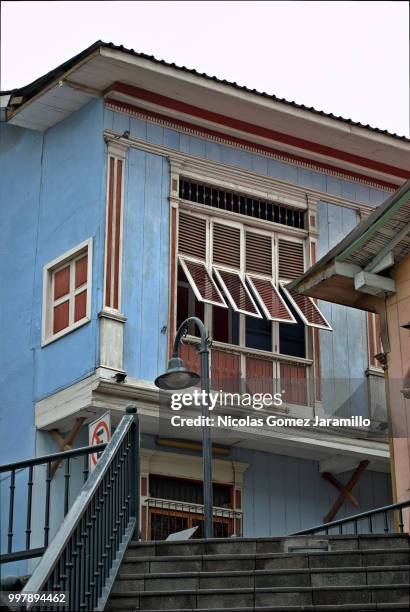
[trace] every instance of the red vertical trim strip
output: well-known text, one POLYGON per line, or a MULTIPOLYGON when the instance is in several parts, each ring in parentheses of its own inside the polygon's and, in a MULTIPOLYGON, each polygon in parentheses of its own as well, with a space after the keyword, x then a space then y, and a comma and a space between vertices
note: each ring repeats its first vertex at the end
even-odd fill
POLYGON ((147 539, 147 510, 146 506, 143 505, 141 508, 141 537, 142 541, 146 541, 147 539))
POLYGON ((242 536, 241 529, 241 519, 235 519, 236 525, 236 536, 240 537, 242 536))
POLYGON ((176 232, 177 228, 176 223, 176 216, 177 210, 173 206, 171 209, 171 220, 170 253, 170 301, 169 324, 169 357, 172 353, 175 330, 175 299, 176 277, 176 232))
POLYGON ((122 160, 117 160, 116 192, 116 204, 115 227, 114 250, 114 280, 113 303, 113 308, 118 309, 119 305, 119 280, 120 258, 121 223, 121 207, 122 185, 122 160))
POLYGON ((235 509, 241 509, 241 491, 240 489, 236 489, 235 492, 235 509))
POLYGON ((108 205, 107 226, 106 233, 107 237, 106 242, 106 280, 105 303, 106 306, 111 306, 111 269, 112 247, 112 233, 113 211, 113 200, 114 178, 114 157, 109 157, 109 176, 108 199, 108 205))
MULTIPOLYGON (((320 402, 321 396, 321 389, 320 378, 321 378, 320 361, 319 331, 317 328, 313 328, 313 338, 314 360, 315 389, 315 399, 320 402)), ((311 265, 315 265, 317 257, 316 250, 316 243, 311 242, 311 265)))
POLYGON ((368 332, 369 354, 369 365, 373 367, 375 361, 374 357, 375 353, 374 346, 373 321, 373 313, 368 312, 367 316, 368 328, 368 332))

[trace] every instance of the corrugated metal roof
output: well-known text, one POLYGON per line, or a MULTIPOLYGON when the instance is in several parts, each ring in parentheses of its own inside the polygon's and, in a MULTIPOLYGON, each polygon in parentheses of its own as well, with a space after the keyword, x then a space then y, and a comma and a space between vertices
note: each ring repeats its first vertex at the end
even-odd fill
POLYGON ((128 49, 121 45, 116 45, 111 42, 96 41, 89 47, 51 71, 27 85, 23 87, 1 92, 2 95, 10 94, 14 96, 23 96, 26 100, 31 98, 44 87, 64 73, 78 62, 90 55, 96 50, 102 47, 116 50, 169 67, 209 80, 255 95, 264 97, 283 104, 327 118, 353 126, 361 128, 407 142, 410 142, 410 138, 359 122, 329 113, 292 101, 287 100, 265 92, 261 92, 236 83, 200 72, 194 69, 161 60, 153 56, 141 52, 137 52, 133 49, 128 49))

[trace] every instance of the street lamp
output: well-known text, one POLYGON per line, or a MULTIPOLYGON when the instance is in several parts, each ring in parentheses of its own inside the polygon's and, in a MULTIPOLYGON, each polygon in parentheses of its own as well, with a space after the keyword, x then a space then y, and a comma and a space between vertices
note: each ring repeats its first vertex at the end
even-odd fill
MULTIPOLYGON (((202 416, 208 417, 208 401, 210 389, 209 364, 209 342, 207 330, 203 322, 198 317, 188 317, 179 327, 175 337, 172 356, 168 363, 167 371, 156 378, 155 385, 161 389, 168 390, 178 390, 192 387, 200 380, 203 393, 202 416), (182 337, 186 335, 189 323, 194 323, 200 332, 200 376, 196 373, 188 371, 178 353, 182 337)), ((211 434, 209 425, 203 425, 202 430, 203 485, 204 517, 204 538, 213 538, 213 502, 211 434)), ((208 423, 206 418, 203 423, 208 423)))

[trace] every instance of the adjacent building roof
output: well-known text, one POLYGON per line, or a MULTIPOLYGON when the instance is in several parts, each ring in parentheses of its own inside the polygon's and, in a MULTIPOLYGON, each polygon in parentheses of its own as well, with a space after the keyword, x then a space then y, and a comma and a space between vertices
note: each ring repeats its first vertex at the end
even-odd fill
POLYGON ((410 179, 371 214, 354 228, 348 235, 307 271, 290 284, 290 288, 311 296, 348 305, 360 307, 360 301, 355 294, 354 278, 362 272, 370 274, 372 283, 376 275, 382 273, 380 294, 383 294, 382 280, 388 276, 387 271, 410 253, 410 179))

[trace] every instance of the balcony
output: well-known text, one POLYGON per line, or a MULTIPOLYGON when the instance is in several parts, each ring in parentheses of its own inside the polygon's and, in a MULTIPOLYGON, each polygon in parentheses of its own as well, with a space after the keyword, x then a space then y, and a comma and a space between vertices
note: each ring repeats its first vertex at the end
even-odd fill
MULTIPOLYGON (((313 379, 313 366, 311 360, 292 357, 279 356, 273 353, 229 345, 217 342, 213 342, 210 353, 211 369, 211 386, 214 391, 222 390, 229 393, 272 394, 281 392, 284 404, 303 406, 311 406, 314 400, 314 395, 311 390, 313 379)), ((181 356, 189 370, 200 372, 198 348, 198 340, 192 336, 188 336, 181 347, 181 356)))

